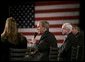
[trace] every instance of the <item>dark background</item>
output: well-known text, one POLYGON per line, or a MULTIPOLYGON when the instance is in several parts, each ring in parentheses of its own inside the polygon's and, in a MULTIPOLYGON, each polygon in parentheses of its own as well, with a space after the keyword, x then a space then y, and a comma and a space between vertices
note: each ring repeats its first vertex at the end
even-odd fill
MULTIPOLYGON (((8 10, 9 5, 14 5, 20 3, 30 2, 34 2, 35 1, 25 0, 14 0, 6 1, 2 1, 0 0, 0 32, 2 33, 4 29, 6 19, 9 17, 9 8, 8 10)), ((85 7, 84 8, 85 4, 83 1, 79 1, 80 3, 80 15, 79 26, 83 31, 84 29, 84 23, 85 19, 84 14, 85 16, 85 9, 84 11, 85 7)))
POLYGON ((7 1, 9 0, 5 1, 7 0, 3 1, 5 0, 2 1, 0 0, 0 33, 2 33, 4 29, 5 23, 7 18, 10 17, 9 14, 9 8, 7 8, 11 5, 15 5, 19 3, 31 2, 35 2, 36 1, 24 0, 13 0, 7 1))

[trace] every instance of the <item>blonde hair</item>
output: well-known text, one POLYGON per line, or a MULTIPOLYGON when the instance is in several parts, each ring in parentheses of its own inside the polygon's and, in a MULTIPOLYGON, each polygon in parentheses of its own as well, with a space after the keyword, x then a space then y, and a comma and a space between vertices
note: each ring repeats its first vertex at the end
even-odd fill
POLYGON ((18 30, 17 31, 17 27, 15 19, 12 17, 8 17, 10 18, 7 18, 4 30, 2 34, 1 33, 1 37, 7 38, 9 42, 14 43, 16 43, 18 30))

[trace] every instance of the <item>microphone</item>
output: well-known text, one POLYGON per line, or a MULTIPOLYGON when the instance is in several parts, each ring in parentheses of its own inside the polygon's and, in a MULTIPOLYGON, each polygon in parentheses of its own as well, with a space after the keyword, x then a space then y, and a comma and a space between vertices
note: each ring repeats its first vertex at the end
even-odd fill
POLYGON ((38 33, 36 31, 34 34, 34 39, 36 37, 38 33))

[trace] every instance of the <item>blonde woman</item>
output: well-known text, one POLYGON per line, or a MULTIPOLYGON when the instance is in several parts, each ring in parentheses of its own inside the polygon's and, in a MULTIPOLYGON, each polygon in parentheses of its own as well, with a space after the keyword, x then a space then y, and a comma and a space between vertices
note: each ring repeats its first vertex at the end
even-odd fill
POLYGON ((27 41, 25 37, 19 33, 18 32, 18 31, 15 19, 12 17, 8 17, 10 18, 7 18, 4 30, 2 34, 1 35, 1 45, 0 49, 2 49, 2 51, 1 58, 2 56, 1 60, 3 61, 7 61, 9 57, 9 48, 27 48, 27 41))

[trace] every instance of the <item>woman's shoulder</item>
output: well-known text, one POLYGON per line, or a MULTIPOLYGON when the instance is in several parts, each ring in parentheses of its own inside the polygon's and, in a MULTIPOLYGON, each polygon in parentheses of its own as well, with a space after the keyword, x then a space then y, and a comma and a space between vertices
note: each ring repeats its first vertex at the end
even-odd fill
POLYGON ((23 34, 18 32, 17 35, 20 36, 24 37, 24 35, 23 34))
POLYGON ((1 42, 3 42, 7 39, 6 36, 1 36, 1 42))
POLYGON ((19 33, 17 33, 17 37, 18 36, 22 38, 26 38, 23 34, 19 33))
POLYGON ((24 35, 20 33, 18 33, 19 39, 19 40, 24 41, 26 41, 26 37, 24 35))
POLYGON ((9 43, 7 38, 3 36, 1 36, 1 42, 0 40, 1 45, 6 46, 7 49, 9 43))

